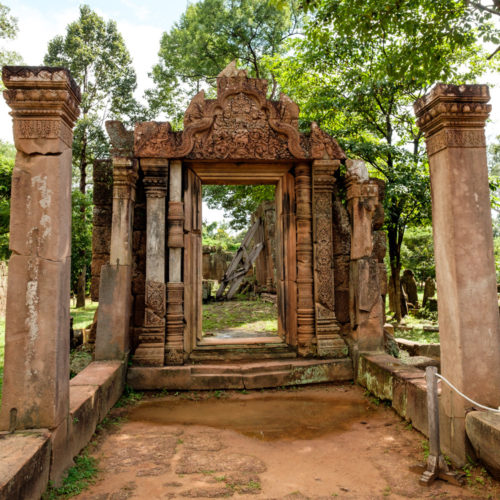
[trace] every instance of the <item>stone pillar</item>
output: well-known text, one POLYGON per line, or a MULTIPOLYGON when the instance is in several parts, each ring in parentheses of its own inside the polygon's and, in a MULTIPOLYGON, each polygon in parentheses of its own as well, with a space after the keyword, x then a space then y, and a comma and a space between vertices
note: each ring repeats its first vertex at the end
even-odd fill
POLYGON ((335 315, 334 263, 333 248, 333 189, 335 181, 334 174, 341 164, 339 160, 315 160, 312 165, 313 193, 313 226, 314 248, 314 287, 317 351, 318 355, 338 358, 347 356, 348 352, 346 344, 340 335, 340 328, 335 315))
POLYGON ((140 159, 141 167, 144 172, 144 185, 147 203, 146 256, 145 305, 145 314, 144 325, 139 336, 139 344, 135 352, 134 363, 145 366, 163 366, 164 361, 166 297, 165 293, 165 218, 168 171, 168 161, 161 159, 140 159))
POLYGON ((3 395, 0 417, 0 430, 10 430, 36 428, 55 428, 68 416, 69 406, 69 296, 70 292, 72 127, 79 113, 80 92, 67 69, 42 67, 19 67, 5 66, 3 70, 3 80, 7 89, 3 94, 11 109, 14 125, 14 139, 17 153, 12 182, 10 230, 10 247, 12 254, 9 263, 6 321, 6 335, 3 395))
POLYGON ((296 192, 296 216, 297 238, 296 254, 297 262, 297 337, 299 354, 303 356, 314 354, 313 340, 315 331, 315 317, 313 283, 313 255, 312 232, 311 177, 311 166, 305 162, 295 166, 296 192))
POLYGON ((347 197, 348 207, 351 223, 351 242, 349 283, 350 297, 350 312, 352 339, 358 351, 372 351, 382 349, 383 345, 383 333, 384 313, 380 287, 379 271, 377 259, 373 255, 372 221, 378 202, 378 185, 369 179, 367 170, 362 160, 347 160, 347 197))
POLYGON ((129 329, 131 313, 132 243, 133 227, 132 229, 136 183, 138 176, 137 162, 129 156, 117 156, 113 155, 113 197, 112 220, 110 252, 110 265, 102 265, 99 292, 99 306, 95 355, 95 360, 122 360, 127 357, 130 346, 129 329))
POLYGON ((182 256, 184 244, 184 210, 182 200, 182 163, 175 159, 171 164, 168 216, 169 278, 167 286, 167 336, 165 348, 166 365, 182 364, 184 359, 184 327, 183 300, 184 284, 182 280, 182 256))
MULTIPOLYGON (((460 390, 477 402, 496 408, 500 405, 500 331, 487 166, 484 125, 490 111, 488 86, 482 85, 454 85, 438 84, 428 95, 416 101, 414 108, 418 119, 417 124, 425 134, 430 167, 434 246, 438 295, 442 374, 460 390)), ((443 384, 441 399, 441 444, 444 452, 459 465, 466 462, 465 408, 472 406, 443 384)))

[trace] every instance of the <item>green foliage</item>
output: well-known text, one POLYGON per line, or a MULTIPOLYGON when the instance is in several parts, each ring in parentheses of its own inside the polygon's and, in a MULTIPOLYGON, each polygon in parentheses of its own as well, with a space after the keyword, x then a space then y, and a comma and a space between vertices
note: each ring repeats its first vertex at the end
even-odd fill
POLYGON ((257 209, 261 202, 266 201, 271 201, 275 199, 275 185, 203 185, 203 199, 211 209, 222 209, 230 220, 229 225, 233 230, 242 230, 249 226, 251 216, 257 209))
POLYGON ((236 252, 240 246, 245 234, 245 230, 236 235, 232 235, 228 232, 229 228, 228 223, 219 223, 215 221, 209 224, 204 220, 202 227, 202 244, 211 246, 216 248, 217 251, 221 251, 236 252))
MULTIPOLYGON (((18 28, 17 19, 9 14, 10 12, 10 8, 0 3, 0 39, 13 39, 17 36, 18 28)), ((19 64, 23 61, 20 55, 13 51, 9 51, 4 49, 0 49, 0 66, 19 64)), ((2 82, 0 82, 0 90, 5 88, 2 82)))
POLYGON ((1 407, 2 394, 3 376, 4 360, 5 338, 5 319, 0 317, 0 405, 1 407))
POLYGON ((164 33, 160 42, 159 61, 153 68, 152 76, 157 88, 150 91, 148 95, 151 106, 158 111, 165 111, 174 118, 184 108, 187 97, 212 84, 219 73, 233 60, 249 70, 251 75, 272 80, 272 92, 277 88, 272 73, 261 64, 263 55, 273 56, 281 51, 284 39, 295 33, 299 23, 295 8, 295 0, 289 2, 281 9, 276 8, 267 0, 203 0, 188 4, 185 12, 169 32, 164 33))
POLYGON ((95 312, 98 306, 98 302, 88 302, 84 308, 78 308, 70 307, 70 315, 73 319, 73 329, 80 329, 87 328, 91 324, 92 324, 95 312))
POLYGON ((89 277, 90 273, 91 254, 92 238, 92 193, 83 194, 77 189, 73 189, 72 194, 72 231, 71 236, 72 242, 71 271, 71 287, 75 291, 78 281, 79 274, 85 265, 89 277))
POLYGON ((144 397, 144 393, 140 392, 136 392, 131 386, 126 385, 123 393, 121 397, 115 405, 115 408, 125 407, 128 406, 132 406, 138 403, 144 397))
POLYGON ((315 121, 337 138, 349 157, 365 159, 371 174, 386 180, 385 216, 392 279, 398 277, 401 267, 401 247, 406 228, 428 223, 430 216, 430 195, 427 158, 424 151, 422 134, 416 125, 412 106, 415 100, 425 94, 435 81, 471 82, 488 67, 487 55, 479 45, 480 39, 498 32, 490 21, 479 24, 464 3, 457 0, 344 0, 304 0, 300 3, 309 11, 312 20, 305 26, 305 36, 290 43, 290 55, 269 61, 284 91, 301 106, 303 121, 315 121))
POLYGON ((96 477, 99 471, 97 460, 84 452, 75 458, 75 465, 69 469, 66 476, 63 480, 62 486, 58 488, 50 486, 43 496, 43 500, 54 500, 58 498, 70 498, 79 494, 96 481, 96 477))
POLYGON ((401 261, 403 269, 410 269, 414 272, 416 280, 423 283, 428 276, 435 278, 435 269, 433 245, 432 227, 428 225, 421 227, 412 227, 406 230, 401 250, 401 261))
POLYGON ((9 244, 10 205, 12 173, 15 161, 16 150, 14 146, 6 142, 0 140, 0 260, 6 260, 10 257, 9 244))

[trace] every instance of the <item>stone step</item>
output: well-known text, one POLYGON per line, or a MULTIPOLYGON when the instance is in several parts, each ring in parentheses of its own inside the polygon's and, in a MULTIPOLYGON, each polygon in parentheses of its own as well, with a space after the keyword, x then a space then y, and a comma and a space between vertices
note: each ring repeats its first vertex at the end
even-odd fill
POLYGON ((189 361, 197 363, 200 362, 220 362, 220 363, 237 361, 256 360, 289 359, 297 357, 297 353, 285 344, 283 345, 270 346, 268 345, 258 346, 254 345, 250 347, 232 346, 226 345, 220 348, 212 346, 210 347, 200 347, 195 349, 189 357, 189 361))
POLYGON ((161 389, 176 390, 253 389, 352 380, 354 375, 352 361, 348 358, 324 360, 311 359, 269 360, 236 362, 225 364, 195 364, 179 366, 153 367, 130 367, 127 376, 127 383, 136 390, 157 390, 161 389))

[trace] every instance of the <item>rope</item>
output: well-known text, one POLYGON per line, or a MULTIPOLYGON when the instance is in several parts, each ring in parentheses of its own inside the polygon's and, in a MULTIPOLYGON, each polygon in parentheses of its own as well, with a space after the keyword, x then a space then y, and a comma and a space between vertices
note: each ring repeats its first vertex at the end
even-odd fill
POLYGON ((488 411, 494 412, 500 414, 500 406, 498 409, 494 409, 480 404, 470 398, 464 394, 459 390, 450 382, 444 377, 436 372, 435 376, 442 380, 455 391, 461 396, 468 401, 476 406, 488 411))

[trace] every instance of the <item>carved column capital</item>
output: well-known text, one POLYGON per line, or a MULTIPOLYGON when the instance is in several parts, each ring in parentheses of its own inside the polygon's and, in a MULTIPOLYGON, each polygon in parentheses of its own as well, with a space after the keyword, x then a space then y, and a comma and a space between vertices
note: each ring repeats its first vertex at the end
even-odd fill
POLYGON ((3 82, 7 88, 4 92, 4 98, 12 110, 15 148, 28 154, 39 153, 43 154, 52 153, 59 153, 66 149, 71 148, 73 136, 72 128, 79 114, 80 90, 67 69, 63 68, 16 66, 4 66, 2 74, 3 82))
POLYGON ((135 188, 138 177, 138 171, 137 162, 133 159, 122 157, 113 157, 113 197, 119 199, 130 199, 135 201, 135 188))
POLYGON ((490 99, 488 85, 459 85, 437 84, 430 93, 415 102, 414 107, 417 118, 417 125, 425 133, 428 156, 431 156, 448 147, 471 148, 486 147, 484 132, 484 126, 491 109, 491 105, 487 104, 490 99))

